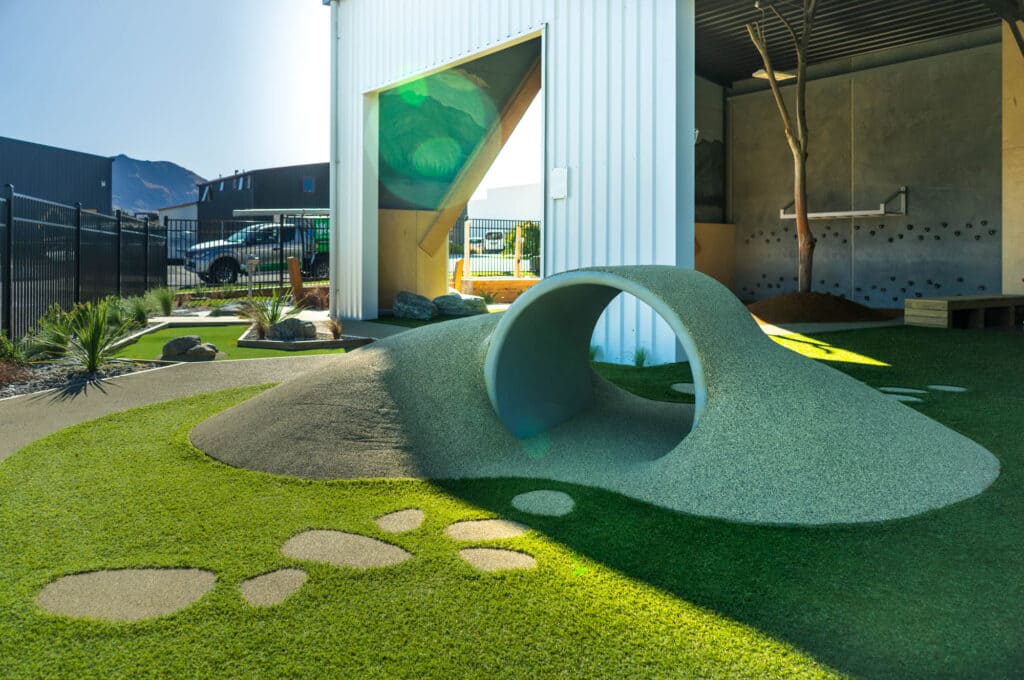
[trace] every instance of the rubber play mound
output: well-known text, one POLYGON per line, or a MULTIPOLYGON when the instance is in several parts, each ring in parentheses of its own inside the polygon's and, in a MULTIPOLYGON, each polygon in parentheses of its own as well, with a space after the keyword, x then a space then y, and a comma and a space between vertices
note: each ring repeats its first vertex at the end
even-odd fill
POLYGON ((982 492, 999 474, 998 460, 980 445, 844 374, 781 347, 763 334, 742 304, 727 288, 701 273, 665 266, 638 266, 579 270, 554 276, 534 286, 505 312, 422 327, 340 356, 317 374, 293 379, 200 423, 191 433, 194 445, 231 466, 309 478, 417 477, 431 479, 505 477, 543 478, 603 488, 681 512, 745 522, 807 525, 877 521, 906 517, 943 507, 982 492), (610 301, 624 291, 647 303, 670 325, 686 351, 694 377, 695 405, 656 403, 627 393, 597 376, 590 366, 589 347, 594 325, 610 301))

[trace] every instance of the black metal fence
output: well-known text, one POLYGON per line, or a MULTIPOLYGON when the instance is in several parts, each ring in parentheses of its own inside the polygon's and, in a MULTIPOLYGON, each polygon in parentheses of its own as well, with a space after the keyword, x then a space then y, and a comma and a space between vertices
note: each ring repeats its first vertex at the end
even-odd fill
POLYGON ((167 280, 170 287, 182 289, 245 286, 251 281, 256 284, 283 285, 288 279, 287 259, 294 256, 300 263, 304 278, 309 282, 327 281, 329 274, 329 220, 321 217, 280 216, 277 220, 270 217, 260 220, 221 220, 165 219, 164 227, 167 238, 167 280))
POLYGON ((450 233, 448 270, 451 277, 459 260, 464 260, 463 276, 487 276, 508 277, 516 275, 517 269, 520 276, 538 276, 540 271, 540 241, 541 223, 533 220, 493 219, 470 219, 464 216, 458 220, 450 233), (517 235, 522 239, 518 253, 516 248, 517 235), (466 244, 467 236, 469 242, 468 261, 466 244))
POLYGON ((79 302, 94 301, 109 295, 141 295, 148 289, 166 285, 166 233, 161 225, 136 219, 118 212, 113 216, 86 211, 77 206, 70 206, 16 193, 9 184, 0 203, 0 265, 3 271, 0 286, 0 326, 11 338, 24 334, 53 303, 67 309, 79 302))

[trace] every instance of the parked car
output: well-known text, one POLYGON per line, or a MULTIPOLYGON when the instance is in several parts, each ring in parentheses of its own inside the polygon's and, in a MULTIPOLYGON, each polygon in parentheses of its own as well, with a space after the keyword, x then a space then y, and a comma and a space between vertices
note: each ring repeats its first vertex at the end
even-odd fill
POLYGON ((301 225, 268 223, 250 225, 224 239, 200 243, 188 249, 185 255, 185 269, 194 273, 204 282, 214 284, 235 283, 239 274, 250 274, 247 270, 250 255, 258 258, 256 272, 276 272, 286 266, 287 259, 294 256, 300 261, 304 276, 316 279, 326 279, 329 275, 329 230, 326 220, 315 220, 301 225))
POLYGON ((506 238, 505 232, 501 231, 489 231, 484 234, 483 241, 483 252, 500 252, 504 250, 506 238))

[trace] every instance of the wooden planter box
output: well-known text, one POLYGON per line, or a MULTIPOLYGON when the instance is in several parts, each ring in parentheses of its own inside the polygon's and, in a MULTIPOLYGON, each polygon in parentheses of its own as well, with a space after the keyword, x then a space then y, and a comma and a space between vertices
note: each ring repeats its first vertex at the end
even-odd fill
POLYGON ((971 296, 905 299, 904 323, 908 325, 943 328, 967 328, 971 329, 994 328, 1011 328, 1024 322, 1024 296, 999 295, 1001 296, 971 296))

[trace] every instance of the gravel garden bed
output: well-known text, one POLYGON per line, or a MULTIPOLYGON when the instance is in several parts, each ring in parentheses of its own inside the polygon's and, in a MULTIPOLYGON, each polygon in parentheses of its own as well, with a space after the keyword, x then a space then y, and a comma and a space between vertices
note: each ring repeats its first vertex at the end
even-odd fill
POLYGON ((52 389, 61 389, 74 390, 90 384, 117 376, 158 367, 166 364, 162 362, 120 361, 109 364, 93 374, 86 373, 69 360, 55 360, 57 361, 21 366, 5 362, 0 364, 0 399, 52 389))

